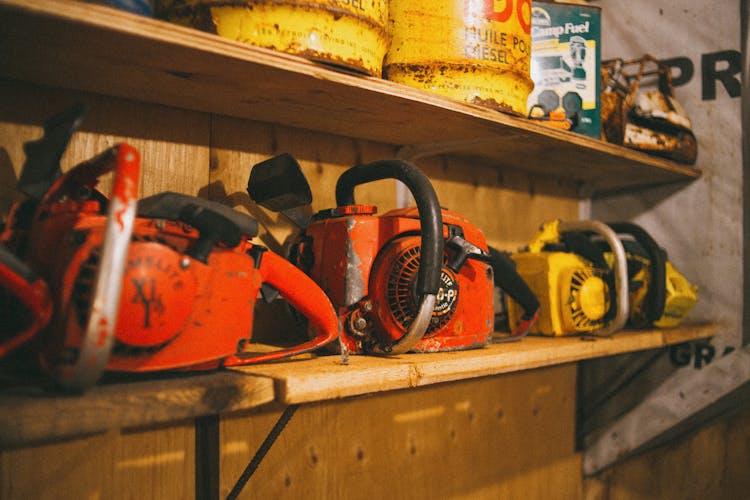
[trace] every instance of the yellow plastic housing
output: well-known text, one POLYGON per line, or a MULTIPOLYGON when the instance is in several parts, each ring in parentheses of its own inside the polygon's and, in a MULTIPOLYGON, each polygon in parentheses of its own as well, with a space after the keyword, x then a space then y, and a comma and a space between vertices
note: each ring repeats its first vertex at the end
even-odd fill
POLYGON ((689 283, 686 278, 675 269, 670 262, 666 262, 666 300, 664 313, 660 319, 653 323, 655 327, 664 328, 678 326, 696 304, 698 287, 689 283))
MULTIPOLYGON (((601 278, 597 276, 589 262, 576 254, 561 252, 524 252, 511 256, 517 267, 517 271, 535 294, 540 302, 540 315, 538 321, 532 328, 531 333, 552 336, 573 335, 595 330, 602 326, 604 316, 609 307, 610 290, 601 278), (577 276, 586 276, 578 290, 570 284, 577 276)), ((519 322, 523 313, 522 308, 508 296, 507 305, 509 322, 512 330, 519 322)))
MULTIPOLYGON (((698 287, 692 284, 678 271, 674 267, 668 260, 666 264, 665 303, 664 312, 658 320, 653 322, 653 326, 660 328, 668 328, 678 326, 693 308, 697 302, 698 298, 697 293, 698 287)), ((646 323, 645 314, 645 299, 648 289, 652 286, 651 273, 649 267, 650 261, 638 255, 628 253, 627 259, 639 261, 643 266, 630 280, 643 283, 643 285, 630 292, 630 320, 636 326, 642 326, 646 323)), ((605 257, 609 265, 612 265, 612 255, 606 252, 605 257)))

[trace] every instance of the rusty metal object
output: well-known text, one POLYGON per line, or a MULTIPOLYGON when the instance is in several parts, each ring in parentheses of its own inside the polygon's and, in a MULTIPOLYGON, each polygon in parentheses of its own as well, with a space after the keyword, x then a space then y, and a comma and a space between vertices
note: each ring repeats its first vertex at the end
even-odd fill
POLYGON ((391 0, 389 4, 389 28, 393 37, 391 48, 385 57, 384 74, 387 79, 446 96, 506 112, 525 115, 527 97, 533 86, 529 73, 531 44, 530 30, 531 16, 531 0, 508 0, 503 3, 492 0, 455 0, 451 2, 431 2, 427 0, 391 0))
POLYGON ((320 62, 342 67, 375 76, 381 75, 383 61, 389 42, 385 27, 387 19, 387 0, 325 0, 287 1, 261 0, 235 1, 209 0, 161 0, 156 15, 179 24, 210 32, 235 41, 297 55, 320 62))
POLYGON ((631 60, 613 59, 602 62, 602 84, 603 92, 601 97, 603 134, 607 141, 651 154, 665 157, 682 163, 693 164, 697 157, 697 141, 692 131, 691 123, 685 111, 675 97, 671 79, 670 68, 647 54, 640 58, 631 60))

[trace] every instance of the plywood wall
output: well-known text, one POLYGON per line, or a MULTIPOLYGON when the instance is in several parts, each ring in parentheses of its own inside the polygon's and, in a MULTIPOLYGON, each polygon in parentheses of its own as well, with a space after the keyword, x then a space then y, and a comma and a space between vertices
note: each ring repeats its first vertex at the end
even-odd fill
POLYGON ((735 500, 747 499, 750 486, 750 408, 746 404, 744 409, 694 431, 674 442, 618 464, 597 476, 585 480, 584 499, 589 500, 683 499, 688 500, 710 499, 735 500))
POLYGON ((188 499, 194 497, 195 448, 192 422, 180 422, 168 426, 125 432, 115 431, 92 437, 14 450, 0 450, 0 496, 3 500, 18 499, 52 500, 57 499, 188 499))
MULTIPOLYGON (((245 489, 241 498, 414 499, 445 498, 523 498, 527 499, 576 498, 580 496, 580 456, 573 451, 575 366, 558 367, 462 382, 303 406, 292 419, 272 450, 245 489)), ((222 496, 229 492, 279 413, 259 415, 237 415, 222 420, 222 496)))

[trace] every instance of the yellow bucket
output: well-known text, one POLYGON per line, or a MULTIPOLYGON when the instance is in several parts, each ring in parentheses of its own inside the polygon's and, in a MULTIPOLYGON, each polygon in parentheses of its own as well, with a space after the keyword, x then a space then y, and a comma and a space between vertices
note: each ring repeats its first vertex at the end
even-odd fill
POLYGON ((156 8, 157 15, 176 23, 215 33, 220 36, 248 44, 294 54, 318 61, 344 67, 376 76, 381 76, 383 59, 388 47, 388 39, 385 27, 387 20, 387 0, 327 0, 283 1, 265 0, 243 1, 209 0, 160 0, 156 8))
POLYGON ((389 30, 392 37, 392 45, 385 58, 384 72, 387 79, 457 99, 525 116, 527 98, 533 87, 530 72, 531 40, 530 35, 531 13, 531 0, 389 0, 389 30))

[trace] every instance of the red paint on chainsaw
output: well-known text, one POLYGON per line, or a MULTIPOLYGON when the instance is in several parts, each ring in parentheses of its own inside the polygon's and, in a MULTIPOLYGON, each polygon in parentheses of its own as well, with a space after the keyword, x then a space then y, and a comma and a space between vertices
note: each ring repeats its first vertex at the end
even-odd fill
MULTIPOLYGON (((324 290, 336 306, 343 325, 342 342, 351 353, 366 353, 373 342, 395 342, 404 335, 417 309, 417 299, 414 288, 419 263, 420 243, 420 222, 416 208, 394 210, 380 216, 374 214, 337 215, 348 213, 345 207, 339 207, 333 215, 313 222, 306 228, 305 235, 297 251, 297 261, 324 290), (312 256, 312 265, 306 264, 312 256)), ((470 259, 455 273, 446 266, 455 252, 451 249, 445 248, 440 287, 430 326, 423 337, 411 350, 425 352, 468 349, 486 345, 490 340, 493 329, 493 287, 492 270, 487 263, 470 259)), ((444 241, 460 230, 464 239, 486 252, 488 248, 483 233, 460 214, 442 209, 444 241)))

